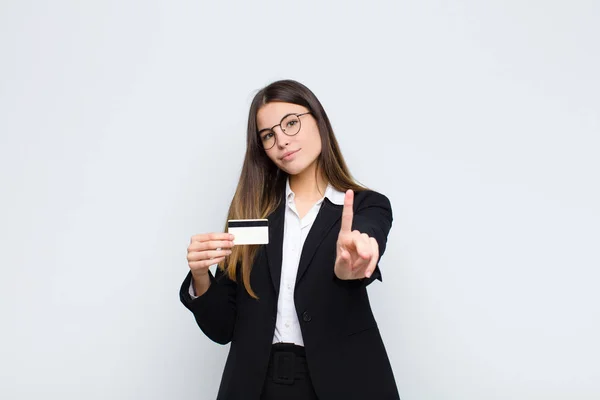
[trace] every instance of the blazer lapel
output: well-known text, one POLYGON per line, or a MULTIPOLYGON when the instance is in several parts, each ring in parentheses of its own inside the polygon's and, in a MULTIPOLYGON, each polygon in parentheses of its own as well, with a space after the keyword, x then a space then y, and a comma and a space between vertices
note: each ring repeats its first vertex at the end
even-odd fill
POLYGON ((266 247, 267 256, 271 279, 276 293, 279 293, 280 282, 282 263, 282 252, 284 228, 284 222, 286 201, 285 196, 281 201, 277 209, 268 217, 269 223, 269 242, 266 247))
POLYGON ((325 237, 329 232, 335 223, 341 218, 342 214, 343 206, 334 204, 326 197, 323 201, 323 203, 305 241, 302 251, 296 278, 296 285, 298 283, 306 271, 317 249, 325 237))

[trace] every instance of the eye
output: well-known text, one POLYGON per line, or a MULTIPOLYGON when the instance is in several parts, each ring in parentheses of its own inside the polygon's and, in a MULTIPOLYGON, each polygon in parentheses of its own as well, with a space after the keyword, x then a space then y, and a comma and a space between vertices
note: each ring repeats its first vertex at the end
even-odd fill
POLYGON ((261 139, 263 142, 268 140, 272 138, 273 137, 273 133, 274 132, 270 131, 265 133, 261 136, 261 139))
POLYGON ((295 126, 298 122, 297 120, 291 120, 287 122, 286 127, 291 127, 295 126))

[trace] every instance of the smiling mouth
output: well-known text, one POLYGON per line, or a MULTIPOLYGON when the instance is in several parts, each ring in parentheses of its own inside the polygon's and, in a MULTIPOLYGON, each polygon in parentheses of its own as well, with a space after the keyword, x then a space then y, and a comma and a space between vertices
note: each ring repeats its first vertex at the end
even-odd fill
POLYGON ((281 160, 283 160, 287 157, 288 157, 297 153, 300 149, 287 153, 282 157, 281 156, 281 160))

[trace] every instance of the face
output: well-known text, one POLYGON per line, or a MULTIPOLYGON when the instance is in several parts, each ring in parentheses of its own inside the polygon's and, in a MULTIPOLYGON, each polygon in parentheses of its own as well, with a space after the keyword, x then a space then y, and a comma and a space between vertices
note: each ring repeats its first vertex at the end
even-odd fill
POLYGON ((300 124, 300 129, 296 135, 290 137, 284 133, 279 125, 270 132, 260 132, 265 129, 270 129, 275 125, 280 124, 285 116, 291 114, 303 114, 310 111, 306 108, 296 104, 280 102, 272 102, 261 107, 257 114, 257 124, 260 135, 258 139, 262 145, 265 136, 277 139, 271 149, 264 150, 269 158, 282 170, 291 175, 297 175, 314 166, 321 151, 321 140, 316 121, 311 114, 302 115, 297 118, 291 117, 286 118, 283 124, 287 132, 293 131, 298 119, 300 124))

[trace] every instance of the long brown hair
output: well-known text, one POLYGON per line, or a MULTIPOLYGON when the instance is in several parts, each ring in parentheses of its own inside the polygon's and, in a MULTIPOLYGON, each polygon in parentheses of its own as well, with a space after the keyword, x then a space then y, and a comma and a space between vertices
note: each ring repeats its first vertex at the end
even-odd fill
MULTIPOLYGON (((340 191, 352 190, 361 191, 366 189, 351 176, 340 150, 328 117, 317 97, 305 86, 295 80, 281 80, 272 83, 257 92, 252 101, 249 113, 247 131, 247 148, 239 181, 229 209, 227 219, 249 219, 266 218, 276 210, 284 195, 286 181, 288 174, 278 168, 268 157, 259 140, 256 117, 260 108, 268 103, 275 102, 292 103, 306 107, 316 120, 321 139, 322 150, 317 159, 316 173, 320 173, 331 186, 340 191)), ((250 286, 250 275, 253 262, 261 245, 233 246, 231 255, 226 260, 219 262, 219 268, 226 270, 230 279, 237 280, 240 266, 243 285, 252 298, 258 298, 250 286)))

